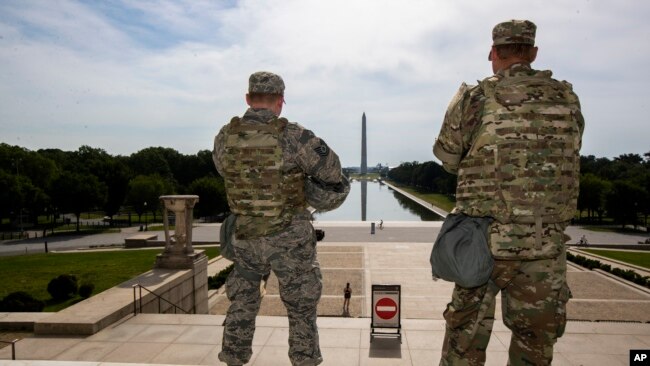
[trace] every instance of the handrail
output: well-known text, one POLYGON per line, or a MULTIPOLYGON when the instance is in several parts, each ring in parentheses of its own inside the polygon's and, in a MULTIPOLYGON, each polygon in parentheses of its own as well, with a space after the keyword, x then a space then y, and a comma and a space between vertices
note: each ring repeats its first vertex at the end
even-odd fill
POLYGON ((136 299, 136 287, 140 288, 139 289, 139 303, 140 313, 142 313, 142 288, 151 294, 153 294, 158 300, 158 312, 161 312, 161 305, 160 301, 162 300, 170 305, 174 308, 174 315, 177 309, 181 310, 184 314, 191 314, 191 312, 186 310, 155 293, 143 286, 139 284, 132 285, 133 291, 133 296, 134 316, 136 316, 138 308, 137 304, 138 302, 136 299))
POLYGON ((15 339, 11 341, 6 341, 0 340, 0 344, 1 343, 11 344, 12 350, 12 360, 16 360, 15 345, 16 342, 20 340, 19 339, 15 339))

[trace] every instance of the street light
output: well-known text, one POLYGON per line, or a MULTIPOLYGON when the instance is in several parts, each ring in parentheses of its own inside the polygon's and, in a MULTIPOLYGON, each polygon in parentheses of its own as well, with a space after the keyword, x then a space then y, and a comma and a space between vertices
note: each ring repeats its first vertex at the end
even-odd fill
POLYGON ((145 221, 145 231, 149 231, 148 230, 147 221, 148 223, 147 214, 147 203, 145 200, 144 205, 145 221))
MULTIPOLYGON (((21 238, 22 240, 23 232, 23 225, 22 221, 23 209, 23 200, 21 197, 20 202, 19 223, 21 238)), ((14 164, 16 169, 16 176, 19 181, 20 178, 19 167, 19 163, 22 162, 20 158, 14 160, 14 164)))

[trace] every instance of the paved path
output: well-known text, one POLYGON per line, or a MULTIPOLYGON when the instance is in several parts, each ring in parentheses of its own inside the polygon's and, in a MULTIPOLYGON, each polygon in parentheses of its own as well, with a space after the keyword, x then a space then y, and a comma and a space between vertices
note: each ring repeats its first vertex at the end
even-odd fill
MULTIPOLYGON (((384 230, 376 229, 375 235, 370 235, 370 222, 354 221, 345 222, 341 221, 315 221, 313 226, 326 230, 325 242, 342 242, 346 241, 377 242, 391 241, 396 242, 434 242, 436 233, 435 228, 440 228, 441 222, 420 222, 384 221, 384 230)), ((14 255, 28 253, 42 253, 45 249, 44 242, 48 241, 48 250, 53 251, 60 251, 80 249, 101 246, 118 246, 124 244, 124 239, 139 233, 137 227, 122 228, 120 233, 112 233, 75 236, 77 235, 39 238, 17 241, 5 241, 0 243, 0 255, 14 255)), ((568 243, 575 244, 584 234, 591 244, 631 244, 638 245, 638 241, 643 241, 650 237, 650 233, 625 234, 610 232, 599 232, 587 230, 579 226, 569 226, 566 233, 572 238, 568 243)), ((220 224, 197 224, 193 231, 193 239, 197 242, 218 242, 220 224)), ((160 240, 164 240, 164 231, 148 231, 147 233, 157 234, 160 240)))
MULTIPOLYGON (((9 361, 10 353, 6 348, 0 350, 0 366, 118 366, 154 364, 197 365, 223 365, 216 359, 221 346, 223 316, 205 315, 161 315, 141 314, 135 317, 130 316, 118 324, 90 337, 43 338, 27 338, 17 343, 17 361, 9 361), (24 360, 54 360, 50 361, 28 361, 24 360)), ((332 318, 322 317, 318 319, 321 348, 325 366, 392 365, 433 365, 439 360, 444 332, 444 320, 402 319, 403 343, 393 339, 375 339, 371 344, 369 319, 332 318)), ((650 349, 650 324, 569 322, 565 334, 556 345, 553 366, 619 366, 628 365, 629 349, 650 349)), ((253 355, 249 366, 275 366, 290 365, 287 355, 288 324, 285 317, 260 316, 257 320, 255 336, 253 340, 253 355)), ((487 365, 505 365, 507 361, 507 349, 510 337, 509 331, 500 321, 496 321, 492 338, 487 350, 487 365)))
MULTIPOLYGON (((346 283, 350 282, 353 294, 349 314, 353 317, 370 317, 371 284, 400 284, 402 289, 402 317, 412 319, 443 319, 442 314, 451 297, 453 283, 432 280, 429 257, 432 244, 428 242, 319 242, 318 255, 323 276, 323 293, 318 312, 320 316, 342 316, 342 294, 346 283)), ((605 321, 631 321, 650 322, 650 289, 644 289, 615 277, 569 264, 567 278, 574 297, 568 304, 568 318, 576 320, 605 321)), ((261 315, 286 315, 279 294, 277 279, 272 275, 260 311, 261 315)), ((211 314, 225 314, 229 303, 224 294, 214 301, 211 314)), ((496 318, 500 318, 500 301, 498 301, 496 318)), ((386 228, 382 233, 390 237, 391 228, 386 228)), ((436 235, 439 228, 429 228, 436 235)))
MULTIPOLYGON (((325 365, 426 365, 437 364, 445 326, 441 314, 450 297, 452 285, 442 281, 432 282, 428 265, 429 250, 441 223, 411 223, 385 222, 385 229, 370 235, 368 223, 334 223, 316 222, 315 226, 325 229, 325 239, 318 247, 324 275, 323 303, 319 325, 325 365), (393 340, 369 341, 371 287, 373 283, 401 284, 402 288, 402 322, 404 338, 402 344, 393 340), (352 317, 341 317, 342 287, 346 281, 353 283, 352 317)), ((44 360, 40 362, 10 362, 10 348, 0 349, 0 366, 28 365, 32 366, 77 365, 72 361, 84 361, 83 366, 107 365, 111 362, 153 364, 204 365, 217 363, 216 355, 220 349, 223 315, 132 315, 90 337, 29 337, 17 342, 18 360, 44 360)), ((627 284, 599 273, 570 265, 568 279, 575 297, 569 302, 568 317, 579 321, 570 321, 565 334, 556 347, 554 365, 627 365, 629 349, 650 349, 650 295, 627 284)), ((252 365, 288 365, 286 340, 288 331, 286 316, 259 316, 254 343, 252 365)), ((488 365, 502 365, 506 363, 509 332, 498 319, 488 350, 488 365)), ((201 225, 194 230, 195 240, 214 240, 218 238, 219 225, 201 225)), ((269 309, 282 309, 276 294, 276 285, 271 280, 265 300, 269 309)), ((573 227, 574 241, 583 231, 579 228, 573 227)), ((614 236, 612 241, 619 242, 630 238, 614 236)), ((227 262, 215 261, 212 266, 225 266, 227 262)), ((497 319, 501 312, 497 306, 497 319)))

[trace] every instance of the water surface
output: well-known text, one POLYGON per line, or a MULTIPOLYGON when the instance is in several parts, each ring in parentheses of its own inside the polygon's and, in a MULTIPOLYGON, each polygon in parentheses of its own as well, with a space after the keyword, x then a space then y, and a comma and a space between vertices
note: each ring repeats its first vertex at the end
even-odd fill
POLYGON ((418 204, 401 194, 385 185, 376 182, 358 181, 351 182, 351 190, 345 202, 336 210, 324 213, 314 213, 315 219, 321 221, 377 221, 381 220, 388 221, 442 221, 441 217, 433 212, 418 204))

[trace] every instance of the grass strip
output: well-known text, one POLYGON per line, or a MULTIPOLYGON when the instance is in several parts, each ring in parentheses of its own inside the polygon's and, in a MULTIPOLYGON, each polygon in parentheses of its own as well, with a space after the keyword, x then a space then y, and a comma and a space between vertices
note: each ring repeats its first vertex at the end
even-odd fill
MULTIPOLYGON (((35 298, 47 302, 44 311, 57 311, 69 306, 81 300, 78 295, 61 303, 54 303, 47 291, 47 284, 54 278, 62 274, 70 274, 76 276, 79 285, 86 283, 95 284, 93 294, 97 294, 152 269, 155 262, 156 255, 162 252, 162 249, 151 250, 131 249, 127 250, 78 252, 72 253, 48 253, 0 257, 0 278, 4 278, 0 285, 0 299, 13 292, 20 291, 27 292, 35 298)), ((204 248, 209 258, 217 257, 219 250, 215 247, 204 248)))
POLYGON ((648 269, 650 269, 650 253, 640 252, 622 251, 612 250, 590 249, 581 249, 583 251, 602 256, 608 258, 631 264, 648 269))
POLYGON ((391 184, 397 187, 406 192, 411 194, 448 212, 450 212, 455 206, 455 201, 448 196, 443 194, 429 192, 416 188, 399 184, 393 181, 387 181, 391 184))

